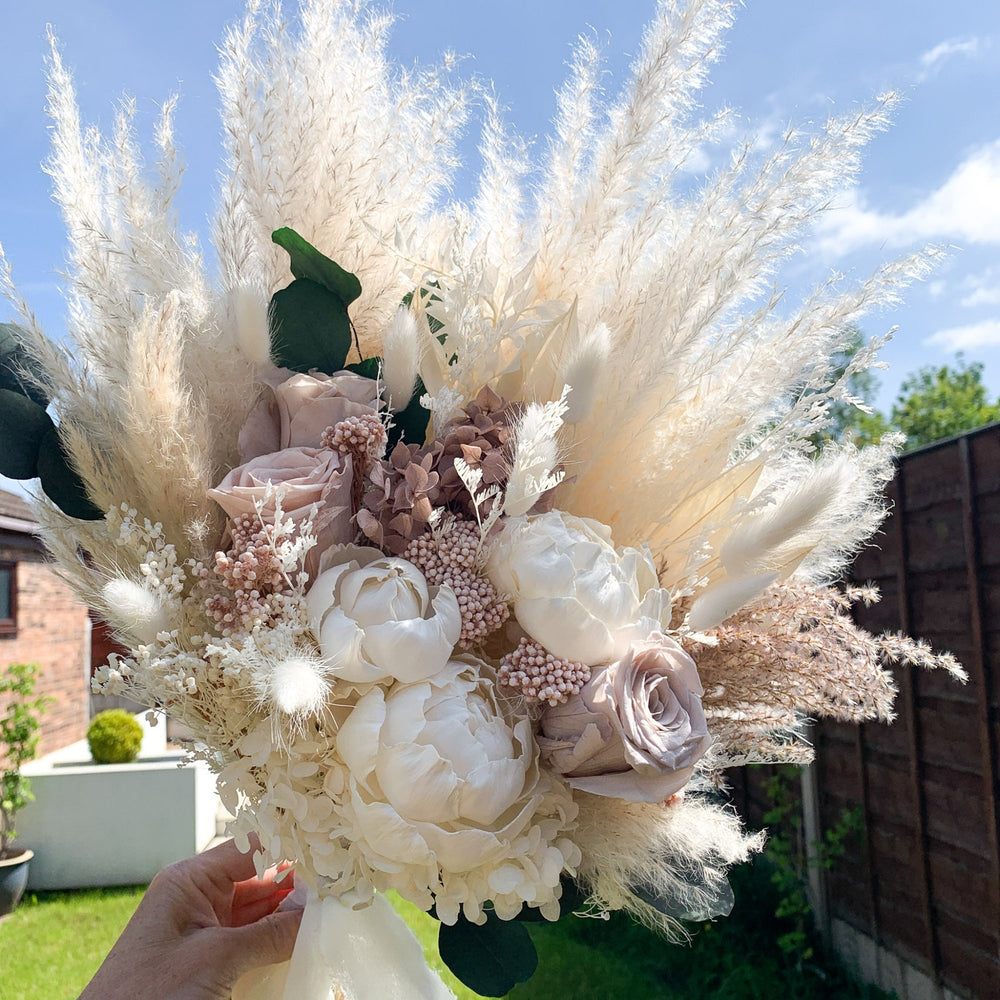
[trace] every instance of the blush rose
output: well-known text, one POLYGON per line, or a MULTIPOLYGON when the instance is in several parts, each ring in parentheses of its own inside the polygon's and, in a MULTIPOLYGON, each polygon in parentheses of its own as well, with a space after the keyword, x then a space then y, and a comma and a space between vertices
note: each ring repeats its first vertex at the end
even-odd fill
POLYGON ((350 519, 352 472, 351 458, 327 449, 296 447, 258 457, 230 471, 218 486, 208 492, 230 517, 259 514, 266 523, 276 517, 276 500, 280 497, 283 514, 300 525, 310 514, 314 514, 313 529, 318 541, 311 555, 314 559, 326 548, 349 541, 354 532, 350 519))
POLYGON ((644 802, 664 801, 685 786, 694 772, 694 766, 712 744, 701 702, 703 690, 694 661, 672 638, 656 633, 646 641, 634 643, 623 658, 599 670, 577 695, 572 695, 566 703, 547 708, 542 717, 538 742, 552 769, 563 776, 572 787, 598 795, 644 802))
POLYGON ((239 437, 240 457, 246 461, 261 455, 293 447, 318 447, 324 430, 347 418, 376 412, 378 384, 375 380, 345 371, 329 375, 309 375, 278 369, 265 383, 262 398, 250 413, 239 437))

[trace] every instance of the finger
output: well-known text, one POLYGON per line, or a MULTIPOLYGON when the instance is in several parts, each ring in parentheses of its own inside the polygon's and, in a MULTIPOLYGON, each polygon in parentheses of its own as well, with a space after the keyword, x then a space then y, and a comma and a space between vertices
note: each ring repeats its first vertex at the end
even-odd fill
POLYGON ((237 978, 250 969, 265 965, 286 961, 291 957, 303 911, 287 910, 273 913, 245 926, 226 929, 222 938, 226 954, 218 956, 235 971, 237 978))
POLYGON ((278 880, 279 870, 272 868, 267 870, 262 878, 253 878, 235 883, 233 894, 233 907, 238 907, 273 894, 277 892, 288 893, 294 888, 294 880, 291 872, 278 880))
POLYGON ((227 879, 233 884, 256 877, 254 856, 259 850, 259 842, 255 836, 251 836, 251 851, 245 854, 237 848, 235 841, 231 839, 197 856, 196 861, 200 868, 216 879, 227 879))
POLYGON ((276 891, 267 896, 244 903, 238 906, 234 906, 231 913, 230 926, 239 927, 252 923, 271 913, 276 909, 291 890, 276 891))

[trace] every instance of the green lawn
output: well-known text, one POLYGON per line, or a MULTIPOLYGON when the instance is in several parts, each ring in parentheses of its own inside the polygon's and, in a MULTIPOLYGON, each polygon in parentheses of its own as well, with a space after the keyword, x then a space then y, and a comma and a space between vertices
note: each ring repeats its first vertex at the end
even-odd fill
MULTIPOLYGON (((772 1000, 878 1000, 887 994, 851 985, 836 967, 811 963, 799 967, 780 952, 775 942, 783 927, 771 916, 775 902, 766 871, 752 867, 734 872, 737 906, 731 918, 695 928, 694 942, 688 946, 672 946, 625 918, 608 920, 567 918, 556 924, 529 924, 539 953, 538 973, 511 993, 509 1000, 616 1000, 772 1000)), ((44 894, 28 899, 0 925, 0 1000, 75 1000, 141 899, 142 887, 44 894)), ((443 967, 436 953, 437 922, 405 902, 394 901, 422 942, 430 964, 441 972, 460 1000, 476 1000, 476 995, 456 982, 443 967)))
POLYGON ((128 921, 143 895, 144 886, 44 894, 25 898, 14 913, 0 923, 0 1000, 75 1000, 97 968, 128 921))

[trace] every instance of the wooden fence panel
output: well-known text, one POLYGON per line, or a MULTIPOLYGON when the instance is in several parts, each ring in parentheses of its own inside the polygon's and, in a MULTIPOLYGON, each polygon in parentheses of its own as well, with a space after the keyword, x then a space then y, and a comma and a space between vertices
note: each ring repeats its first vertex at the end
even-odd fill
POLYGON ((954 653, 970 672, 970 683, 964 687, 939 674, 903 667, 894 670, 900 694, 895 725, 851 727, 823 722, 816 733, 822 824, 833 825, 844 807, 861 806, 865 833, 828 878, 831 913, 859 928, 943 985, 977 1000, 1000 997, 1000 839, 998 835, 998 756, 1000 737, 1000 427, 994 426, 904 456, 888 495, 894 508, 876 544, 857 557, 853 578, 877 584, 884 595, 881 604, 856 612, 860 624, 875 632, 900 629, 954 653))

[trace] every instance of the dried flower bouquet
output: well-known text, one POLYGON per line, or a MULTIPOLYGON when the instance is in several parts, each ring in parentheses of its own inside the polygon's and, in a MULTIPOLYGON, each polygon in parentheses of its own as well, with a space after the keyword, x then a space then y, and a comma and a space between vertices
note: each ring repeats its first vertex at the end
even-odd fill
POLYGON ((55 49, 51 64, 52 174, 70 233, 70 344, 47 340, 7 279, 21 322, 4 327, 3 418, 21 431, 4 449, 4 473, 41 482, 39 517, 63 573, 132 650, 98 671, 99 690, 128 693, 188 724, 202 742, 241 841, 259 834, 262 865, 288 858, 312 894, 292 967, 242 987, 244 996, 438 996, 442 988, 396 940, 379 893, 392 888, 441 920, 441 953, 481 991, 500 996, 534 968, 521 920, 621 907, 666 931, 728 910, 727 868, 758 845, 710 794, 723 765, 809 758, 797 731, 803 715, 890 719, 893 691, 884 661, 905 658, 962 675, 956 663, 902 637, 873 637, 850 623, 848 594, 832 588, 847 561, 878 527, 897 440, 859 451, 849 442, 812 448, 853 373, 874 363, 880 340, 866 345, 838 375, 831 359, 850 342, 850 324, 928 270, 929 251, 890 264, 857 288, 830 282, 788 316, 763 289, 888 119, 891 95, 756 159, 745 145, 696 192, 677 189, 677 170, 697 147, 722 135, 729 119, 693 120, 694 100, 735 6, 718 0, 660 1, 625 91, 605 104, 597 48, 580 40, 540 182, 528 193, 527 163, 488 102, 480 189, 472 205, 439 206, 471 95, 444 70, 405 73, 385 60, 386 16, 345 0, 304 0, 294 28, 271 3, 255 4, 225 40, 219 77, 229 160, 215 232, 219 279, 210 280, 200 251, 176 229, 170 202, 179 181, 169 104, 158 131, 156 176, 148 180, 126 111, 109 140, 80 128, 71 81, 55 49), (499 971, 461 958, 501 940, 509 964, 499 971), (378 957, 335 953, 344 933, 366 940, 378 957))

